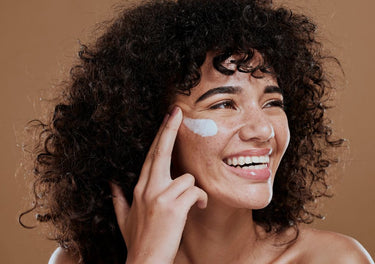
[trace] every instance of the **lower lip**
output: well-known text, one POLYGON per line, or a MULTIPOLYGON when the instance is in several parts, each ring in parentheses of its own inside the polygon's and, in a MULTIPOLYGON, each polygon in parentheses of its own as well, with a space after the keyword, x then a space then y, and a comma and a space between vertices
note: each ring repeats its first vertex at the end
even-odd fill
POLYGON ((237 167, 233 167, 228 165, 224 163, 228 169, 234 173, 235 174, 243 178, 256 181, 268 181, 271 175, 271 171, 268 167, 261 169, 244 169, 237 167))

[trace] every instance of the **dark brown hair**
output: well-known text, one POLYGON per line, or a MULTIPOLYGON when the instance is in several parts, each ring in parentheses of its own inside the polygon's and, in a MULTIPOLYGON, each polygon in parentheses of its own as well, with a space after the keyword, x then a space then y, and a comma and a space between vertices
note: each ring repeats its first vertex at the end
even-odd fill
POLYGON ((302 222, 311 222, 315 215, 308 206, 318 198, 327 195, 327 168, 335 161, 330 158, 331 150, 343 143, 341 139, 333 140, 329 120, 326 115, 327 99, 333 88, 328 81, 323 65, 326 60, 331 58, 322 53, 321 45, 315 38, 316 25, 306 16, 295 14, 284 8, 273 8, 271 0, 171 0, 167 1, 148 1, 136 7, 123 10, 118 17, 92 45, 82 45, 79 55, 80 60, 71 70, 71 78, 64 88, 64 93, 55 107, 52 118, 47 122, 35 121, 31 124, 41 131, 35 153, 35 205, 32 211, 38 212, 38 221, 51 223, 57 229, 55 238, 61 246, 79 254, 83 263, 124 263, 126 256, 126 248, 117 224, 108 183, 115 182, 122 187, 128 201, 132 202, 133 189, 137 181, 145 156, 172 99, 176 93, 185 93, 188 97, 190 89, 199 83, 201 74, 200 69, 208 51, 215 51, 214 67, 223 74, 233 74, 230 70, 223 68, 220 64, 232 54, 240 54, 242 58, 236 62, 238 70, 253 73, 258 70, 274 73, 283 92, 291 136, 290 144, 277 172, 274 185, 274 196, 269 206, 253 213, 254 220, 269 232, 278 232, 302 222), (246 68, 256 50, 262 55, 264 63, 255 68, 246 68))

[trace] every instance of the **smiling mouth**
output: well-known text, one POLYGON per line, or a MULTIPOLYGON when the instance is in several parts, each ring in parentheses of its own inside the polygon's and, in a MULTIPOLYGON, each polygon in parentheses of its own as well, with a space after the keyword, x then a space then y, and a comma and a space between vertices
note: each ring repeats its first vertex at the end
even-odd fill
POLYGON ((268 167, 269 162, 269 158, 268 154, 263 156, 243 156, 228 158, 224 160, 225 163, 230 166, 235 168, 252 169, 263 169, 268 167))

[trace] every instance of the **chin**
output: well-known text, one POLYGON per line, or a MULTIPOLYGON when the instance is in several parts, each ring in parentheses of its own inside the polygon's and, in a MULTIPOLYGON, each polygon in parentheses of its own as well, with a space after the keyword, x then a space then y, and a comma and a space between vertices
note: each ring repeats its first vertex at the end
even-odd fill
POLYGON ((271 198, 264 201, 259 201, 255 202, 250 205, 249 209, 256 210, 262 209, 266 207, 270 204, 272 197, 271 198))
POLYGON ((268 195, 263 194, 256 197, 252 197, 248 202, 247 200, 247 204, 246 208, 254 210, 262 209, 268 206, 270 203, 272 199, 272 193, 268 195))
POLYGON ((272 193, 272 188, 266 187, 266 188, 258 186, 257 189, 253 186, 247 190, 238 190, 235 192, 230 192, 225 195, 221 195, 221 198, 217 197, 218 200, 220 200, 228 206, 233 207, 231 208, 248 209, 255 210, 262 209, 268 206, 272 199, 273 191, 272 193))
POLYGON ((271 181, 266 182, 268 183, 261 184, 257 184, 249 186, 246 197, 246 208, 251 209, 257 210, 258 209, 262 209, 269 205, 272 199, 273 194, 273 190, 271 181))

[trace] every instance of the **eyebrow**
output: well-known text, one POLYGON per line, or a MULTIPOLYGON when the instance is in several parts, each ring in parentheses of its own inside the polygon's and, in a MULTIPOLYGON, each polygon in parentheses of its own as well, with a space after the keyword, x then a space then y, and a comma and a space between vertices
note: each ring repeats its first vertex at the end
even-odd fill
POLYGON ((242 89, 241 87, 237 86, 222 86, 220 87, 212 88, 199 97, 195 102, 196 103, 206 99, 207 98, 216 94, 223 94, 221 93, 228 94, 238 94, 242 89))
POLYGON ((265 94, 274 93, 278 93, 282 95, 283 95, 283 91, 282 90, 279 86, 273 85, 268 85, 270 86, 266 86, 264 92, 265 94))
MULTIPOLYGON (((199 97, 195 102, 195 104, 206 99, 211 96, 215 95, 216 94, 239 94, 242 89, 241 87, 237 86, 222 86, 214 88, 213 88, 209 90, 199 97)), ((265 87, 264 92, 265 94, 274 93, 278 93, 282 95, 283 95, 283 92, 281 88, 277 86, 273 85, 269 85, 265 87)))

